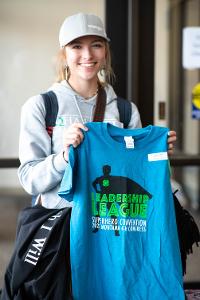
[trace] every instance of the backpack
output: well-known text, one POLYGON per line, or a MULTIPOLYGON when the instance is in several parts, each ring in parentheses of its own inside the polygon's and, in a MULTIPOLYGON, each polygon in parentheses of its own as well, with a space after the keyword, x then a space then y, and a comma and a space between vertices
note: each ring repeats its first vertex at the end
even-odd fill
MULTIPOLYGON (((182 263, 183 275, 186 274, 186 263, 187 255, 193 252, 192 247, 195 242, 198 247, 198 242, 200 242, 200 233, 197 225, 192 215, 185 209, 181 205, 176 195, 177 190, 173 194, 174 206, 176 218, 177 228, 181 258, 182 263)), ((57 97, 53 91, 48 91, 48 92, 41 94, 44 100, 45 107, 46 111, 46 116, 45 118, 47 131, 51 138, 53 131, 53 127, 55 126, 58 110, 58 104, 57 97)), ((131 118, 132 112, 131 102, 121 97, 117 97, 117 105, 119 113, 120 118, 120 122, 124 124, 124 128, 127 128, 131 118)))

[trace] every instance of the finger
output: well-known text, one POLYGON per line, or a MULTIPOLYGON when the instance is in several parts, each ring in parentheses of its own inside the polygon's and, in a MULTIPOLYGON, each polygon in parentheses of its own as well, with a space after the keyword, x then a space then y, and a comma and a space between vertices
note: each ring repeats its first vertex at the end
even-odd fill
POLYGON ((68 149, 70 146, 76 147, 81 143, 79 141, 72 139, 73 140, 69 140, 65 143, 63 145, 64 150, 68 149))
POLYGON ((175 142, 177 140, 176 136, 172 136, 170 137, 169 137, 167 141, 169 143, 167 144, 175 142))
POLYGON ((78 133, 68 133, 68 134, 64 136, 63 141, 64 148, 65 147, 69 147, 69 145, 74 145, 72 146, 76 147, 83 141, 84 135, 80 132, 78 133))
POLYGON ((69 131, 68 130, 63 133, 63 137, 64 139, 71 138, 76 138, 76 136, 79 136, 82 141, 84 137, 84 135, 82 131, 76 128, 74 128, 69 131))
POLYGON ((82 142, 84 138, 84 134, 82 130, 86 131, 89 129, 81 123, 73 123, 73 124, 68 127, 69 128, 64 128, 63 135, 63 145, 64 149, 68 148, 71 144, 74 147, 76 147, 82 142))
POLYGON ((74 127, 69 126, 71 127, 67 128, 64 128, 63 135, 63 139, 74 138, 77 136, 81 136, 80 137, 82 140, 84 136, 83 131, 78 128, 74 127))
POLYGON ((168 136, 176 136, 176 131, 175 131, 171 130, 173 131, 168 131, 168 136))
POLYGON ((72 127, 84 130, 84 131, 88 131, 88 129, 84 124, 80 123, 74 123, 73 122, 72 127))
POLYGON ((68 148, 70 145, 74 145, 72 146, 77 147, 82 141, 80 137, 78 136, 72 136, 74 137, 69 137, 66 139, 65 139, 63 143, 64 149, 68 148))
POLYGON ((173 150, 168 150, 167 152, 170 157, 174 152, 173 150))
POLYGON ((177 139, 176 132, 174 131, 169 131, 168 134, 168 138, 167 142, 170 143, 172 143, 176 141, 177 139))
POLYGON ((76 140, 80 142, 82 142, 82 141, 84 137, 83 133, 79 130, 76 132, 66 132, 63 136, 63 141, 68 143, 69 139, 71 143, 71 140, 76 141, 76 140))
POLYGON ((169 131, 168 134, 168 143, 173 142, 175 142, 177 140, 177 136, 175 131, 169 131))
POLYGON ((168 150, 172 150, 174 147, 172 143, 169 143, 168 146, 168 150))

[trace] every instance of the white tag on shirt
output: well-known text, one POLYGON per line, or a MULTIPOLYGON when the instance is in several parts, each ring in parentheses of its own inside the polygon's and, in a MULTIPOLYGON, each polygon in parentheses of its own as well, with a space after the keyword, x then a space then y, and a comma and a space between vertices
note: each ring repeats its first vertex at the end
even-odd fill
POLYGON ((133 140, 132 136, 124 136, 124 139, 126 144, 126 148, 130 148, 134 149, 134 138, 133 140))
POLYGON ((148 154, 148 161, 155 161, 164 160, 168 160, 168 156, 167 152, 157 152, 159 153, 154 153, 148 154))

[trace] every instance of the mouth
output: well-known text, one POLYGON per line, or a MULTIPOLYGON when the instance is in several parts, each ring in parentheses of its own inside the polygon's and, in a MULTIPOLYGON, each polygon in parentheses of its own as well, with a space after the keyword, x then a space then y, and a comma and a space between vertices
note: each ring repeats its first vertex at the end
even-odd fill
POLYGON ((80 66, 85 67, 92 67, 96 65, 98 63, 94 62, 90 62, 92 63, 79 63, 80 66))

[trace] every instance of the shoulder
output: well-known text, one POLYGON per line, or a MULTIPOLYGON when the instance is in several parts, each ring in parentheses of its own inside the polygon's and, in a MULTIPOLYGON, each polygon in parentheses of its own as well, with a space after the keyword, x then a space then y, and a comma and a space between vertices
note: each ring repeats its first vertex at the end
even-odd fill
POLYGON ((129 129, 135 128, 139 128, 141 127, 141 123, 140 116, 137 106, 132 102, 130 100, 119 97, 117 97, 117 104, 120 115, 120 118, 126 129, 127 128, 131 128, 129 129))
POLYGON ((41 95, 42 94, 38 94, 31 97, 22 105, 22 112, 25 113, 32 113, 37 112, 43 114, 41 115, 45 115, 45 108, 43 99, 41 95))
POLYGON ((140 115, 137 107, 133 102, 131 102, 132 110, 131 119, 128 127, 131 129, 134 128, 141 128, 142 126, 140 115))
POLYGON ((104 86, 104 90, 106 94, 106 96, 107 104, 111 102, 116 100, 117 96, 112 86, 108 84, 104 86))
MULTIPOLYGON (((128 128, 132 129, 134 128, 138 128, 142 127, 140 116, 138 109, 134 102, 131 101, 127 99, 119 98, 119 104, 121 101, 123 108, 121 108, 122 112, 122 113, 126 115, 126 119, 128 118, 130 120, 128 124, 128 128)), ((120 108, 120 105, 118 105, 118 108, 120 108)))
POLYGON ((133 113, 138 113, 139 114, 138 108, 137 107, 135 103, 133 102, 131 102, 132 112, 133 113))

